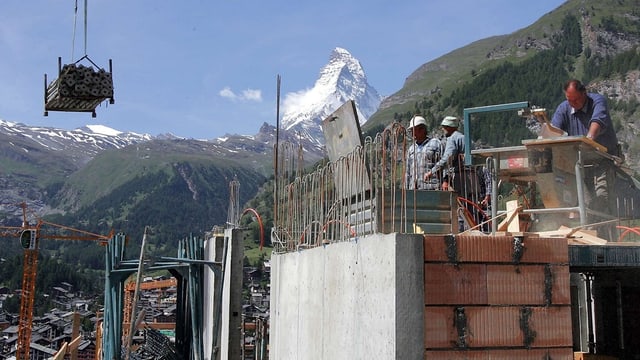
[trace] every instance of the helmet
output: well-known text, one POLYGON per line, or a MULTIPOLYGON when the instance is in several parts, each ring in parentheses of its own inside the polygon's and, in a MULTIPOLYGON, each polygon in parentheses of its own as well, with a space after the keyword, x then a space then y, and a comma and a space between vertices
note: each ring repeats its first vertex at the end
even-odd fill
POLYGON ((419 116, 415 116, 410 120, 409 124, 408 129, 411 129, 415 127, 415 126, 422 125, 426 126, 427 125, 426 121, 423 117, 419 116))
POLYGON ((441 125, 441 126, 445 126, 449 127, 458 128, 459 126, 459 122, 457 118, 453 116, 447 116, 442 120, 441 125))

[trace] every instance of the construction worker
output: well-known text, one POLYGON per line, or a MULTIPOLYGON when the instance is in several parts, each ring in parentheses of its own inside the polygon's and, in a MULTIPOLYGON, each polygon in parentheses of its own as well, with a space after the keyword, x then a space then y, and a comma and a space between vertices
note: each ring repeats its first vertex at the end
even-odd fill
MULTIPOLYGON (((444 131, 446 139, 446 144, 441 159, 434 164, 429 171, 424 174, 425 181, 429 181, 433 177, 437 175, 440 171, 445 170, 443 178, 442 190, 448 190, 448 186, 457 171, 459 173, 463 170, 464 163, 461 159, 465 152, 465 147, 464 134, 458 131, 459 121, 455 116, 447 116, 442 120, 441 125, 444 131)), ((458 176, 458 180, 455 180, 459 184, 452 184, 454 191, 459 192, 462 190, 462 184, 458 181, 462 177, 458 176)))
POLYGON ((414 116, 410 121, 408 128, 414 140, 407 150, 406 157, 405 182, 405 188, 412 190, 416 189, 423 190, 438 190, 440 186, 439 178, 426 179, 424 175, 426 171, 434 165, 440 158, 442 151, 442 145, 439 139, 428 137, 427 122, 422 116, 414 116))

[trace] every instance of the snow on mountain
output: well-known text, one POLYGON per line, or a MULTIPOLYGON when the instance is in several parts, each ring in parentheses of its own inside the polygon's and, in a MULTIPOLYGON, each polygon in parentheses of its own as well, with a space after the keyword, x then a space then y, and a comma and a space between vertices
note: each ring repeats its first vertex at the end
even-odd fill
MULTIPOLYGON (((359 61, 343 48, 336 48, 330 54, 329 61, 320 71, 319 77, 312 88, 286 95, 282 106, 283 114, 281 119, 282 139, 301 144, 310 160, 319 159, 324 155, 324 138, 321 126, 322 121, 347 101, 355 100, 360 123, 364 124, 380 105, 382 98, 374 88, 368 84, 365 73, 359 61)), ((166 134, 155 136, 120 131, 103 125, 93 124, 73 130, 67 130, 51 127, 30 126, 20 123, 9 122, 0 119, 0 135, 5 141, 5 145, 26 153, 33 142, 45 149, 63 154, 80 166, 85 164, 101 151, 120 148, 128 145, 156 139, 183 139, 172 134, 166 134)), ((263 126, 255 136, 239 135, 229 135, 212 142, 229 151, 239 151, 263 154, 271 151, 271 146, 275 141, 275 126, 263 126)))
POLYGON ((91 131, 94 133, 99 134, 114 136, 116 136, 122 133, 122 132, 103 125, 87 125, 86 127, 91 131))
POLYGON ((17 123, 0 120, 0 133, 7 137, 5 145, 27 148, 32 145, 24 141, 29 141, 52 151, 63 152, 80 164, 85 163, 102 151, 109 149, 120 148, 132 144, 153 139, 150 135, 118 131, 102 125, 90 125, 73 130, 67 130, 51 127, 28 126, 21 123, 17 123))
POLYGON ((364 124, 377 109, 383 99, 374 88, 368 84, 365 73, 359 61, 343 48, 336 48, 332 51, 328 64, 321 69, 319 77, 312 88, 285 95, 283 105, 282 128, 291 133, 296 133, 298 137, 317 146, 323 146, 324 140, 321 124, 323 120, 350 99, 355 101, 360 124, 364 124))

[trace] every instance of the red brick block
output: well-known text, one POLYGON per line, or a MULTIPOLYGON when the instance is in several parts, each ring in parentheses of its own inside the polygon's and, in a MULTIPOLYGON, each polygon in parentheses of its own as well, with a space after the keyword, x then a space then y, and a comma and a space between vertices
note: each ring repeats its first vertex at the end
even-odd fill
POLYGON ((530 326, 537 333, 531 347, 553 347, 572 346, 572 337, 571 306, 551 306, 549 307, 531 307, 532 312, 530 322, 530 326))
POLYGON ((450 264, 437 263, 435 264, 427 263, 424 268, 425 288, 425 305, 452 305, 487 304, 486 264, 461 264, 457 266, 450 264))
POLYGON ((425 351, 425 360, 515 360, 538 360, 542 359, 565 360, 570 360, 574 359, 573 351, 571 347, 567 348, 535 349, 508 349, 478 350, 467 350, 455 351, 451 350, 437 351, 425 351))
POLYGON ((424 235, 424 256, 425 262, 448 262, 449 260, 447 253, 447 247, 444 235, 424 235))
POLYGON ((524 347, 524 339, 522 331, 520 331, 520 307, 469 307, 465 308, 465 313, 468 323, 467 336, 467 343, 470 348, 485 348, 489 347, 493 348, 508 347, 524 347))
POLYGON ((458 253, 459 262, 479 262, 492 263, 496 262, 505 263, 509 263, 513 261, 513 237, 501 236, 473 235, 461 235, 456 238, 458 253))
POLYGON ((547 238, 525 237, 524 242, 524 247, 525 249, 520 263, 539 263, 562 264, 568 264, 568 242, 566 238, 547 238))
POLYGON ((487 265, 487 291, 488 305, 539 305, 570 304, 570 282, 568 266, 522 265, 515 266, 511 265, 487 265))
POLYGON ((447 306, 427 306, 425 309, 425 348, 430 349, 454 349, 457 339, 457 331, 454 322, 455 307, 447 306))
POLYGON ((425 348, 429 350, 448 349, 455 350, 461 348, 473 349, 532 348, 572 347, 571 306, 530 307, 512 306, 471 306, 467 307, 445 306, 425 306, 425 348))

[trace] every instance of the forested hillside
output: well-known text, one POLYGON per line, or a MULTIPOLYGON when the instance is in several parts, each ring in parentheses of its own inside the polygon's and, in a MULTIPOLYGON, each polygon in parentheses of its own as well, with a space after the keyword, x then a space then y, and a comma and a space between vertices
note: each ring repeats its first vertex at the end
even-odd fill
MULTIPOLYGON (((144 147, 136 145, 122 149, 105 151, 61 183, 55 183, 48 188, 47 205, 67 211, 41 216, 47 222, 106 236, 112 231, 125 234, 128 238, 126 259, 137 259, 144 229, 148 225, 153 231, 148 240, 145 255, 154 258, 162 256, 177 257, 177 242, 192 234, 201 237, 214 226, 225 224, 230 200, 230 182, 235 179, 241 184, 239 195, 241 204, 253 197, 265 180, 260 173, 233 160, 214 157, 210 146, 203 142, 165 140, 146 143, 144 147)), ((39 241, 40 259, 37 289, 44 289, 58 284, 66 278, 78 288, 90 292, 95 289, 100 294, 104 282, 105 248, 92 241, 58 241, 50 238, 39 241)), ((0 284, 15 289, 21 288, 23 250, 17 238, 1 238, 3 250, 0 256, 0 284)), ((21 219, 13 219, 12 226, 20 226, 21 219)))
MULTIPOLYGON (((587 84, 590 91, 600 92, 608 96, 613 120, 630 167, 637 172, 640 143, 637 139, 636 123, 640 123, 640 89, 635 85, 640 67, 640 11, 633 1, 606 1, 585 6, 583 2, 568 1, 564 6, 542 18, 536 23, 511 35, 479 41, 424 65, 409 77, 403 89, 389 99, 364 127, 368 135, 379 131, 393 121, 405 123, 415 114, 421 114, 428 120, 430 128, 437 132, 440 119, 446 115, 462 116, 463 109, 467 108, 526 101, 535 106, 546 108, 550 117, 563 98, 562 85, 568 78, 578 78, 587 84), (459 60, 459 56, 468 56, 466 64, 459 60), (475 66, 470 65, 472 59, 478 59, 475 66), (482 59, 479 55, 483 50, 485 55, 482 59)), ((520 145, 522 140, 537 136, 515 112, 474 115, 470 129, 464 129, 478 146, 520 145)))

